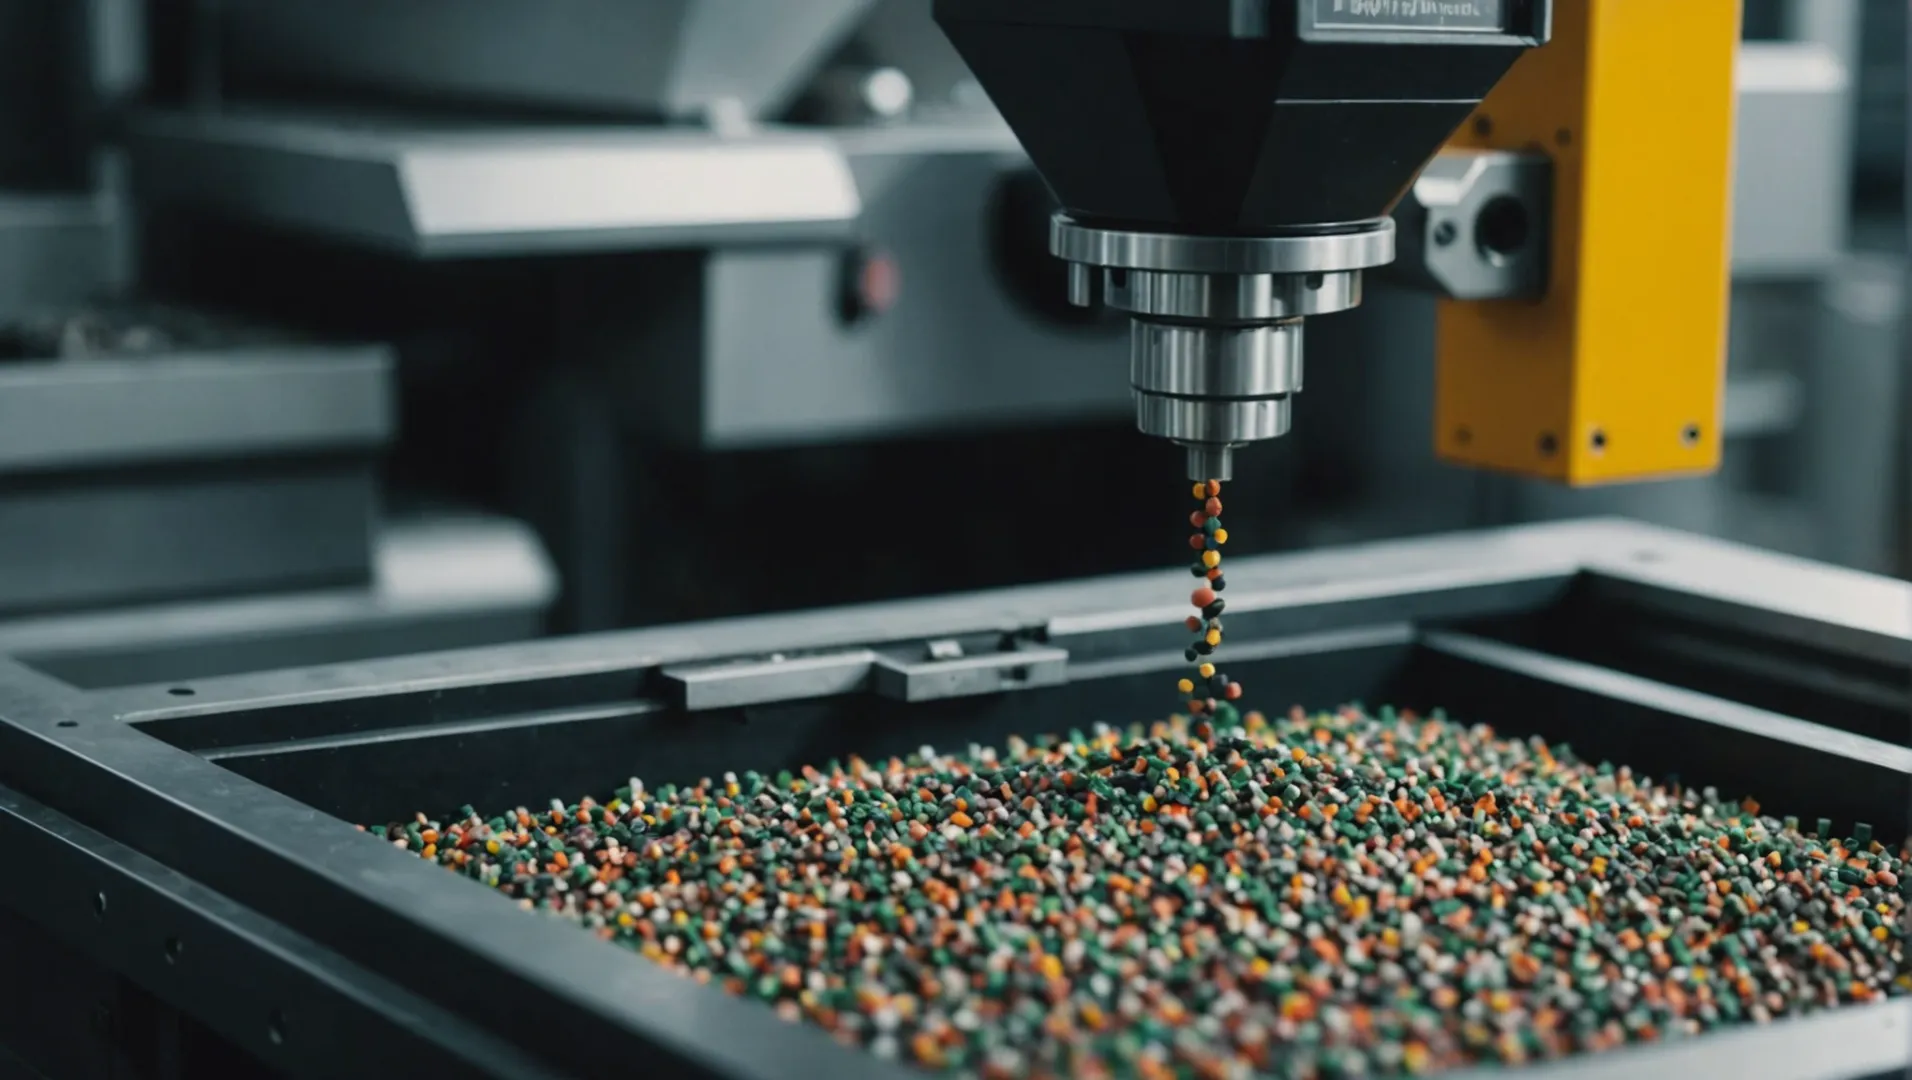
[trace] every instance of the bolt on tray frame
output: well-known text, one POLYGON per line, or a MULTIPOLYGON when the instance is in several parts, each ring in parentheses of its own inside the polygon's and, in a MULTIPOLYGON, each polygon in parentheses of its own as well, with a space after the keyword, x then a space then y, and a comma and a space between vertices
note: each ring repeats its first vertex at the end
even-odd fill
MULTIPOLYGON (((1172 708, 1182 646, 1180 569, 947 597, 686 625, 195 682, 80 693, 20 664, 0 660, 0 838, 34 844, 36 875, 0 875, 0 908, 72 937, 274 1067, 317 1075, 415 1075, 423 1060, 452 1075, 595 1075, 639 1065, 646 1075, 762 1080, 896 1078, 913 1075, 712 987, 700 986, 352 829, 424 809, 527 804, 609 790, 634 772, 656 783, 749 768, 776 769, 856 751, 873 756, 1137 718, 1172 708)), ((1758 796, 1770 812, 1871 824, 1888 843, 1903 839, 1912 798, 1912 586, 1640 525, 1603 519, 1239 560, 1230 565, 1230 662, 1268 710, 1386 702, 1572 743, 1582 756, 1758 796)), ((1827 1080, 1899 1074, 1912 1051, 1912 1001, 1898 1000, 1527 1068, 1542 1078, 1721 1076, 1827 1080)))

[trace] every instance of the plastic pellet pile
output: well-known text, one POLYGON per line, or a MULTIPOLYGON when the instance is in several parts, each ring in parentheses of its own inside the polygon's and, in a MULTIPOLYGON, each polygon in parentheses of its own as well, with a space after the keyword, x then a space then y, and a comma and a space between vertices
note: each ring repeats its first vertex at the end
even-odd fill
POLYGON ((816 1024, 876 1054, 976 1076, 1218 1077, 1420 1073, 1473 1061, 1519 1062, 1683 1035, 1902 993, 1905 852, 1884 850, 1863 824, 1841 840, 1825 820, 1805 829, 1710 792, 1671 788, 1537 741, 1502 740, 1483 728, 1385 711, 1242 718, 1224 699, 1204 717, 955 754, 841 763, 768 777, 751 773, 650 790, 635 779, 608 801, 387 825, 370 831, 536 908, 561 915, 665 965, 816 1024))

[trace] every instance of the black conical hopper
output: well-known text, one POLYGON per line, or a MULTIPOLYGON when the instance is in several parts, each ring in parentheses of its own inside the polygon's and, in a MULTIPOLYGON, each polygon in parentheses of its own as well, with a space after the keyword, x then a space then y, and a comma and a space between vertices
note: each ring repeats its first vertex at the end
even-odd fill
POLYGON ((1545 40, 1548 0, 1464 0, 1460 3, 1379 5, 1348 0, 935 0, 936 19, 1015 132, 1062 205, 1079 219, 1172 231, 1246 233, 1309 230, 1376 218, 1387 214, 1417 173, 1525 49, 1545 40))

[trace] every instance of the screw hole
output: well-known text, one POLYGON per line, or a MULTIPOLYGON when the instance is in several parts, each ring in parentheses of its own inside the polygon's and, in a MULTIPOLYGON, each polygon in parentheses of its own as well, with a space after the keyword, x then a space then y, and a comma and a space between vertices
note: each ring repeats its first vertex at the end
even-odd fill
POLYGON ((283 1014, 275 1009, 268 1017, 267 1026, 267 1036, 273 1045, 283 1045, 285 1038, 285 1020, 283 1014))
POLYGON ((1682 442, 1689 447, 1698 445, 1701 438, 1701 428, 1696 424, 1689 424, 1682 429, 1681 436, 1682 442))
POLYGON ((1306 288, 1312 291, 1321 289, 1325 283, 1325 275, 1318 273, 1313 273, 1307 275, 1304 279, 1304 284, 1306 288))
POLYGON ((1458 235, 1458 227, 1450 220, 1443 220, 1437 224, 1433 232, 1433 240, 1437 246, 1445 247, 1453 243, 1458 235))
POLYGON ((1566 128, 1559 128, 1555 134, 1555 141, 1557 145, 1564 147, 1572 144, 1573 136, 1571 130, 1566 128))
POLYGON ((1454 438, 1457 444, 1466 445, 1471 443, 1472 432, 1470 428, 1463 426, 1456 429, 1454 433, 1454 438))
POLYGON ((1112 268, 1107 271, 1107 283, 1110 288, 1118 290, 1126 289, 1128 285, 1128 270, 1124 268, 1112 268))
POLYGON ((1476 116, 1473 122, 1473 129, 1476 135, 1483 137, 1491 135, 1493 130, 1493 122, 1489 116, 1483 114, 1476 116))
POLYGON ((169 695, 183 697, 188 696, 192 696, 196 693, 192 688, 180 686, 171 688, 167 691, 169 695))
POLYGON ((56 723, 56 727, 63 728, 74 728, 78 726, 77 721, 67 720, 61 720, 56 723))
POLYGON ((1602 452, 1607 446, 1608 441, 1606 435, 1602 429, 1596 429, 1591 432, 1589 441, 1592 449, 1596 452, 1602 452))
POLYGON ((102 891, 96 893, 93 898, 93 909, 96 916, 103 918, 107 911, 108 907, 108 898, 106 893, 102 891))
POLYGON ((1551 433, 1543 433, 1538 439, 1538 450, 1541 455, 1547 457, 1553 456, 1559 447, 1556 436, 1551 433))
POLYGON ((178 937, 168 937, 164 943, 164 954, 167 964, 176 964, 183 952, 183 943, 178 937))
POLYGON ((1492 262, 1504 260, 1518 253, 1527 245, 1531 230, 1527 208, 1515 197, 1503 195, 1491 199, 1480 211, 1475 220, 1475 237, 1482 251, 1492 262))

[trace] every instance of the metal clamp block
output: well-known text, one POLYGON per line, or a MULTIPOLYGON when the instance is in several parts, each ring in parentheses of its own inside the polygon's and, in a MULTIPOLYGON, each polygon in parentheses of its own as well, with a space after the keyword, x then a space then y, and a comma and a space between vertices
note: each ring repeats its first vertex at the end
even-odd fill
POLYGON ((1396 209, 1398 259, 1388 272, 1396 279, 1458 300, 1529 299, 1542 297, 1547 289, 1551 211, 1552 161, 1544 154, 1527 152, 1452 150, 1441 153, 1426 167, 1396 209))
POLYGON ((924 660, 889 653, 879 654, 874 673, 874 690, 882 697, 909 702, 950 699, 1066 683, 1068 653, 1064 649, 1018 641, 1005 650, 964 655, 939 646, 955 643, 931 643, 924 660))
POLYGON ((871 692, 883 697, 912 703, 1063 684, 1066 680, 1067 650, 1015 640, 1005 648, 968 652, 955 640, 938 640, 916 647, 857 648, 810 654, 785 654, 667 667, 659 673, 687 711, 707 711, 871 692))
POLYGON ((867 649, 853 649, 837 652, 771 656, 712 663, 667 667, 660 673, 667 684, 676 688, 683 708, 692 712, 822 698, 863 691, 877 656, 867 649))

